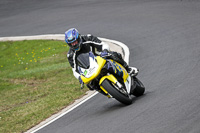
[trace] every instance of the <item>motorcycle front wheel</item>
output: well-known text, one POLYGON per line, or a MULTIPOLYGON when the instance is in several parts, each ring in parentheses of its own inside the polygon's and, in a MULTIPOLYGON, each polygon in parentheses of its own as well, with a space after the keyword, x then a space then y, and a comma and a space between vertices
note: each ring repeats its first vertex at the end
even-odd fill
POLYGON ((109 80, 105 79, 102 83, 102 87, 111 95, 117 100, 122 103, 126 105, 128 105, 132 104, 132 98, 128 95, 126 95, 122 93, 118 90, 117 91, 117 87, 116 89, 114 85, 112 85, 112 84, 109 80))

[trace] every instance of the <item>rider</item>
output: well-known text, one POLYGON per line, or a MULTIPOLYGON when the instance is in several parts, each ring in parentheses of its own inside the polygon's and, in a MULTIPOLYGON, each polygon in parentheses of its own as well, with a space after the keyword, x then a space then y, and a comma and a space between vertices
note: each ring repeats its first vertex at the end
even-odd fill
POLYGON ((103 42, 96 37, 90 34, 85 35, 81 35, 76 28, 71 28, 65 32, 65 40, 67 44, 68 44, 70 48, 67 55, 68 60, 72 68, 73 73, 76 78, 80 80, 78 81, 82 84, 84 83, 80 77, 79 71, 77 70, 76 63, 76 56, 82 53, 87 53, 91 51, 96 55, 100 55, 100 56, 105 58, 108 57, 111 59, 112 59, 121 64, 126 69, 129 74, 136 76, 138 72, 138 69, 134 67, 129 67, 127 63, 123 60, 121 54, 113 51, 109 51, 109 45, 104 42, 103 42))

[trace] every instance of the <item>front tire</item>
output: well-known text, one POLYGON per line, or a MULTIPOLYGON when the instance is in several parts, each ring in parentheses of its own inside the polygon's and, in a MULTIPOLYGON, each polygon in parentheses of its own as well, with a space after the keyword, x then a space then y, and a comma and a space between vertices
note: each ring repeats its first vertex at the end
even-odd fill
POLYGON ((116 89, 109 80, 105 79, 102 83, 103 88, 111 95, 117 100, 122 103, 126 105, 130 105, 132 103, 132 99, 128 94, 127 96, 124 94, 123 94, 116 89))

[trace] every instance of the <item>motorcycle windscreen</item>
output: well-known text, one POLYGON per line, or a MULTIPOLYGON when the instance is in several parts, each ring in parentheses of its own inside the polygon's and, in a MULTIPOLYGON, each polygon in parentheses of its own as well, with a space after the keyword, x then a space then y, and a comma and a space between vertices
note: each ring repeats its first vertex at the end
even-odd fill
POLYGON ((81 68, 88 69, 90 66, 89 57, 89 53, 82 53, 80 54, 79 54, 76 61, 77 61, 78 66, 83 67, 81 68))

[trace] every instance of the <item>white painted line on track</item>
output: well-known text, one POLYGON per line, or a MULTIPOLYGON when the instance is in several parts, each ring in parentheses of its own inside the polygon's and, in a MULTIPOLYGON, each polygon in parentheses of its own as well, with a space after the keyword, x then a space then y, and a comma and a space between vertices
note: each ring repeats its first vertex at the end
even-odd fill
POLYGON ((91 98, 98 94, 98 92, 96 92, 94 93, 88 97, 77 104, 72 107, 65 112, 61 114, 55 118, 41 126, 33 131, 30 132, 33 133, 34 133, 38 131, 48 125, 60 118, 73 110, 84 103, 91 98))
MULTIPOLYGON (((54 118, 53 118, 47 122, 44 122, 40 127, 40 125, 42 122, 38 125, 28 130, 26 133, 36 133, 34 132, 38 131, 48 125, 65 115, 73 110, 84 103, 91 98, 98 94, 98 92, 96 92, 92 94, 89 94, 85 96, 78 100, 82 100, 80 102, 76 102, 73 104, 64 109, 63 108, 64 112, 61 113, 54 118)), ((29 40, 36 40, 40 39, 47 40, 63 40, 64 42, 64 35, 62 34, 50 34, 48 35, 39 35, 29 36, 11 37, 0 37, 0 41, 12 41, 29 40)), ((124 55, 124 59, 129 65, 129 54, 130 56, 129 48, 124 44, 118 41, 108 39, 99 37, 99 39, 103 41, 110 42, 117 45, 121 47, 123 51, 122 51, 124 55)), ((92 91, 88 91, 88 93, 90 92, 92 91)))

